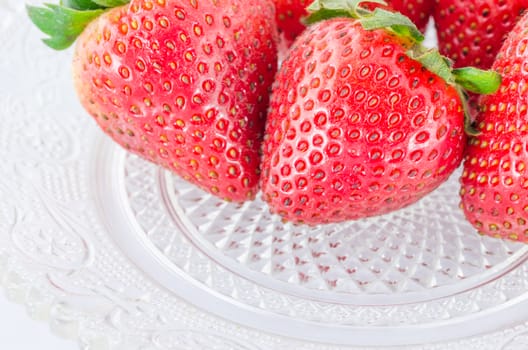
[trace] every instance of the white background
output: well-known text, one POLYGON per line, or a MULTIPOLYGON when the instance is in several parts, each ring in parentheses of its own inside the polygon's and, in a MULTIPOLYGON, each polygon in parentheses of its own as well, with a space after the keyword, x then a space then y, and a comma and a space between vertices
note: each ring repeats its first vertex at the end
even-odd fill
POLYGON ((52 334, 47 323, 40 321, 34 321, 27 315, 23 306, 9 302, 4 295, 0 292, 0 349, 13 350, 78 350, 79 348, 75 342, 71 340, 64 340, 52 334))

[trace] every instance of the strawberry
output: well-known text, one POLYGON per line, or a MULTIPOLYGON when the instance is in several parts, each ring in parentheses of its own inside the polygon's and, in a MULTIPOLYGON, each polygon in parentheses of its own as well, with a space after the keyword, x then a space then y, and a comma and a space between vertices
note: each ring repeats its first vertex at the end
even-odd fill
MULTIPOLYGON (((241 201, 254 198, 258 188, 260 149, 270 89, 276 70, 276 48, 277 32, 275 24, 273 2, 266 0, 133 0, 127 5, 111 9, 101 8, 105 0, 72 0, 42 8, 29 7, 29 13, 35 23, 51 37, 45 40, 50 46, 60 49, 68 46, 79 33, 73 60, 73 72, 76 89, 81 103, 105 133, 129 151, 170 170, 207 191, 228 200, 241 201), (55 27, 60 22, 65 22, 65 28, 55 27)), ((106 0, 109 6, 115 4, 116 0, 106 0)))
POLYGON ((307 14, 306 8, 311 0, 273 0, 276 8, 276 21, 279 32, 279 39, 277 44, 278 52, 278 61, 282 62, 287 55, 290 47, 297 36, 306 28, 303 19, 307 14))
POLYGON ((308 15, 306 8, 311 2, 311 0, 274 0, 276 11, 276 19, 279 30, 284 35, 285 39, 289 44, 306 28, 302 20, 303 18, 308 15))
MULTIPOLYGON (((383 214, 406 206, 418 200, 444 182, 460 164, 466 139, 464 131, 464 106, 460 83, 477 91, 482 87, 470 86, 491 79, 498 86, 496 74, 470 69, 452 71, 445 60, 434 50, 427 51, 419 44, 424 38, 408 18, 378 8, 373 12, 360 7, 361 1, 320 0, 311 5, 311 20, 323 20, 314 24, 298 38, 280 69, 274 85, 264 140, 261 182, 264 200, 270 205, 271 211, 282 215, 286 220, 315 224, 348 220, 383 214)), ((484 90, 494 90, 492 85, 484 90)))
POLYGON ((528 99, 526 82, 528 78, 528 51, 527 47, 528 35, 528 14, 525 14, 520 20, 508 36, 491 68, 502 75, 503 81, 499 90, 494 94, 480 97, 481 111, 477 116, 476 124, 480 134, 471 138, 468 147, 461 179, 461 205, 469 222, 482 234, 528 243, 528 120, 527 113, 528 99))
MULTIPOLYGON (((306 27, 302 19, 308 15, 306 8, 313 0, 274 0, 276 8, 276 18, 279 31, 283 33, 286 46, 290 46, 293 41, 306 27)), ((429 19, 433 11, 434 0, 414 0, 410 1, 396 0, 389 0, 385 3, 373 2, 365 2, 361 5, 372 10, 377 7, 382 7, 400 12, 410 18, 418 27, 424 33, 429 19)))
POLYGON ((485 69, 490 68, 500 47, 507 33, 511 30, 522 11, 528 7, 528 0, 523 0, 437 0, 433 14, 438 35, 438 42, 440 53, 454 60, 454 67, 473 66, 485 69))

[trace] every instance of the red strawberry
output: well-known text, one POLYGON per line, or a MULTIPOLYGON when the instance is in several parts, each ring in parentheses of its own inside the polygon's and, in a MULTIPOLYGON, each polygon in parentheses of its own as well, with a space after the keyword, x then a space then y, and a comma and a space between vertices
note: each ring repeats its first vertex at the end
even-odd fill
POLYGON ((459 91, 448 65, 435 51, 425 52, 419 43, 424 38, 407 18, 378 9, 374 14, 362 12, 357 6, 361 1, 347 1, 342 8, 334 1, 321 0, 313 4, 313 19, 327 15, 332 17, 335 11, 342 17, 344 8, 353 18, 335 18, 314 24, 298 38, 289 55, 280 68, 273 91, 264 144, 262 185, 263 195, 273 211, 292 221, 313 224, 336 222, 381 214, 404 207, 418 200, 444 182, 460 163, 465 142, 463 125, 464 113, 459 91), (442 69, 435 69, 443 78, 423 67, 432 58, 438 64, 443 64, 442 69), (415 52, 423 64, 407 55, 408 50, 415 52))
POLYGON ((278 59, 281 63, 287 55, 288 51, 294 40, 306 27, 302 20, 307 14, 306 8, 311 0, 274 0, 276 11, 276 21, 279 31, 279 40, 277 45, 278 49, 278 59))
POLYGON ((477 116, 477 124, 480 134, 471 139, 467 151, 461 183, 462 207, 468 219, 480 233, 487 235, 515 240, 528 243, 528 98, 526 81, 528 80, 528 47, 528 14, 525 14, 507 38, 492 67, 504 77, 499 91, 492 95, 481 97, 482 112, 477 116))
POLYGON ((485 69, 490 68, 505 37, 512 28, 521 12, 528 7, 528 0, 436 0, 436 6, 434 12, 434 17, 438 35, 439 49, 442 54, 452 59, 455 67, 473 66, 485 69))
MULTIPOLYGON (((253 198, 257 190, 259 174, 260 148, 270 87, 276 70, 276 28, 273 20, 274 10, 272 1, 252 0, 194 0, 188 1, 166 0, 133 0, 129 5, 109 10, 88 25, 78 40, 73 61, 74 80, 80 100, 102 129, 118 143, 132 152, 175 172, 205 190, 226 199, 240 201, 253 198)), ((38 25, 43 21, 38 12, 69 14, 71 9, 50 5, 46 10, 30 8, 30 14, 38 25)), ((88 16, 94 11, 78 12, 73 22, 82 20, 81 15, 88 16)), ((44 30, 52 36, 51 44, 66 40, 53 38, 54 31, 44 30)))
POLYGON ((308 15, 306 8, 311 2, 311 0, 274 0, 276 11, 276 18, 279 31, 284 35, 286 42, 290 43, 305 29, 305 25, 301 22, 303 18, 308 15))

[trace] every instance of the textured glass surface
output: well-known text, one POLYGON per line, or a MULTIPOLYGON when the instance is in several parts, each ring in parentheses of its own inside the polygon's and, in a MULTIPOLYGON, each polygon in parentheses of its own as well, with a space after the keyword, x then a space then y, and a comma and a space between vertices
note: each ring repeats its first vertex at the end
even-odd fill
POLYGON ((528 348, 528 247, 480 236, 465 222, 458 207, 457 175, 427 198, 406 209, 378 218, 318 227, 296 226, 281 222, 260 200, 242 205, 228 204, 197 190, 171 174, 125 152, 104 137, 81 108, 73 92, 70 73, 71 50, 55 53, 40 44, 38 31, 30 25, 24 12, 24 3, 17 0, 0 1, 0 38, 2 43, 0 103, 0 284, 11 301, 25 304, 27 312, 37 320, 46 320, 56 334, 77 339, 82 349, 125 349, 130 350, 189 349, 264 350, 281 349, 336 350, 341 349, 426 350, 524 350, 528 348))

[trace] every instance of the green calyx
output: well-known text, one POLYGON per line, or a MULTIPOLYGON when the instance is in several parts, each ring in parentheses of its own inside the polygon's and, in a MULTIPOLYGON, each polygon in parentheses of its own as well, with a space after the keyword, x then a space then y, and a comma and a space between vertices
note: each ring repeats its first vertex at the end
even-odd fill
POLYGON ((88 24, 107 10, 111 8, 124 5, 131 0, 61 0, 59 4, 46 4, 42 7, 32 6, 27 6, 27 12, 31 20, 48 38, 43 39, 43 42, 50 47, 57 50, 62 50, 70 47, 75 40, 83 31, 88 24))
POLYGON ((409 57, 419 62, 430 71, 443 79, 457 90, 464 108, 466 133, 473 136, 478 132, 471 126, 471 118, 467 101, 467 91, 479 94, 489 94, 497 91, 501 83, 501 77, 497 72, 489 70, 487 71, 472 67, 454 69, 450 60, 440 54, 437 49, 427 49, 422 44, 424 37, 411 20, 400 13, 388 11, 379 7, 372 11, 360 5, 365 2, 387 5, 386 1, 380 0, 316 0, 308 7, 309 15, 306 20, 307 24, 311 24, 328 19, 338 17, 346 17, 355 19, 367 30, 384 29, 411 42, 412 47, 406 52, 409 57))
POLYGON ((373 30, 382 28, 394 31, 398 35, 407 37, 416 42, 421 42, 425 39, 423 35, 409 18, 399 13, 386 10, 381 8, 377 8, 373 11, 361 6, 363 2, 373 3, 387 6, 386 2, 382 0, 315 0, 307 9, 310 14, 305 21, 309 24, 336 17, 348 17, 358 20, 366 30, 373 30))
POLYGON ((468 91, 479 94, 489 94, 495 92, 499 87, 501 83, 501 77, 497 72, 489 70, 484 70, 473 67, 468 67, 453 69, 451 61, 439 53, 437 49, 425 49, 423 46, 415 44, 407 53, 409 57, 419 62, 426 68, 442 78, 449 84, 454 85, 458 85, 468 91))
POLYGON ((437 49, 426 49, 420 45, 414 45, 412 49, 406 53, 409 57, 419 62, 430 71, 434 73, 443 79, 449 84, 454 86, 461 100, 464 111, 464 127, 466 134, 473 136, 478 135, 478 131, 473 127, 468 102, 468 91, 477 94, 489 94, 497 91, 501 83, 501 76, 497 72, 490 70, 484 70, 473 67, 466 67, 457 69, 453 69, 451 61, 439 53, 437 49))

